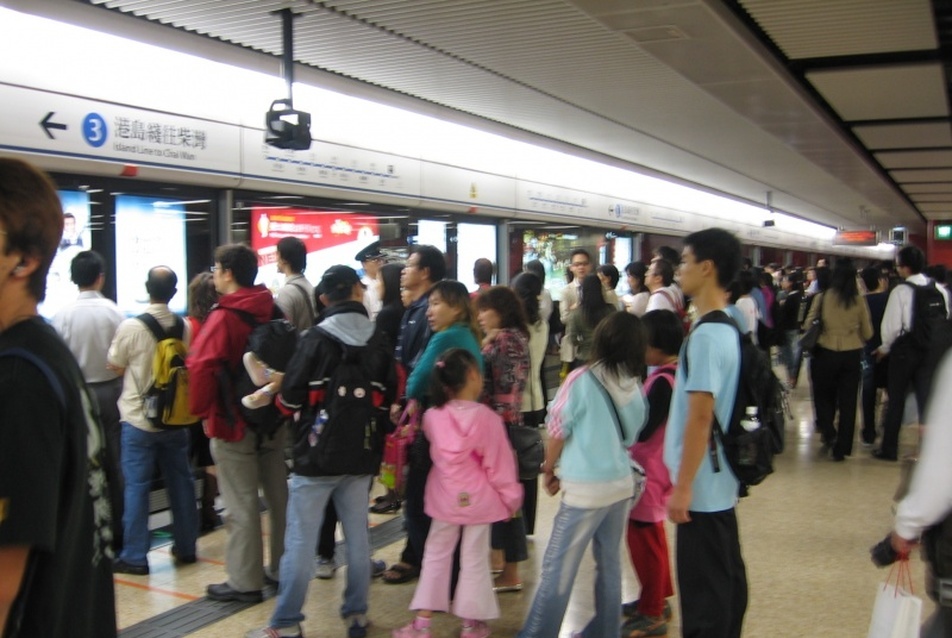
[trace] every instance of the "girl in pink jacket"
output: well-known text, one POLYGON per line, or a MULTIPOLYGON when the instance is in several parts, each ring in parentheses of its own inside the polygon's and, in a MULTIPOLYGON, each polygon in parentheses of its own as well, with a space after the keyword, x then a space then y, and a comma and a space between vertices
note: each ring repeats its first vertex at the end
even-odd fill
POLYGON ((499 617, 499 608, 494 594, 488 558, 490 547, 490 525, 494 522, 509 519, 521 506, 523 491, 518 479, 514 454, 501 418, 490 408, 478 402, 483 386, 480 368, 474 356, 464 349, 454 348, 442 355, 433 370, 431 393, 432 407, 423 416, 423 430, 430 443, 430 453, 433 463, 425 488, 425 511, 433 520, 426 542, 420 579, 409 609, 419 612, 411 623, 392 632, 393 638, 425 638, 429 636, 430 621, 434 611, 450 611, 450 585, 453 553, 460 536, 460 572, 452 612, 463 620, 461 638, 483 638, 490 633, 485 621, 499 617))

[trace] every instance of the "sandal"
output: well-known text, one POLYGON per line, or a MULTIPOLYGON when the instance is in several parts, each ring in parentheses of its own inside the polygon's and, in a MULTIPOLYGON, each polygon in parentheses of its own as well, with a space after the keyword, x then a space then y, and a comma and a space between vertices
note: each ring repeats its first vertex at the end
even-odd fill
POLYGON ((419 568, 402 563, 398 563, 393 565, 383 573, 381 577, 383 581, 388 584, 400 584, 409 582, 417 578, 420 572, 419 568))

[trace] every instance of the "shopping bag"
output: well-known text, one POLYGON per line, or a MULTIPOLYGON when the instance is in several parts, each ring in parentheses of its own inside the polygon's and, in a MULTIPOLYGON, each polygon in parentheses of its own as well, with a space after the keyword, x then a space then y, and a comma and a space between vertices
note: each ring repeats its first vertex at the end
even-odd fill
POLYGON ((907 557, 898 561, 883 584, 878 588, 867 638, 919 638, 922 607, 922 600, 912 594, 912 586, 907 557), (895 583, 890 582, 898 566, 898 576, 895 583))
POLYGON ((408 468, 407 460, 410 446, 414 439, 417 428, 418 416, 410 417, 408 413, 409 408, 404 410, 395 431, 385 436, 384 449, 378 480, 382 485, 396 492, 398 498, 402 499, 404 495, 408 468))

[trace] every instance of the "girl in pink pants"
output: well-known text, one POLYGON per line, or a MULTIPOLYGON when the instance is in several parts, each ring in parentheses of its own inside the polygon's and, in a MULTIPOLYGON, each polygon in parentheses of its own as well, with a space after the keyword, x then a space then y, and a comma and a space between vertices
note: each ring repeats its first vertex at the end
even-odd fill
POLYGON ((434 611, 450 612, 450 585, 453 553, 460 536, 460 572, 451 612, 462 619, 461 638, 484 638, 490 633, 485 621, 499 617, 499 610, 493 589, 489 561, 491 523, 508 519, 520 508, 523 494, 517 475, 515 457, 501 419, 493 410, 478 402, 483 385, 480 367, 473 354, 455 347, 442 355, 433 370, 431 394, 432 406, 424 415, 422 429, 430 444, 430 453, 433 463, 425 488, 424 510, 433 520, 426 542, 420 578, 410 609, 419 612, 411 623, 392 632, 393 638, 425 638, 429 636, 430 621, 434 611))

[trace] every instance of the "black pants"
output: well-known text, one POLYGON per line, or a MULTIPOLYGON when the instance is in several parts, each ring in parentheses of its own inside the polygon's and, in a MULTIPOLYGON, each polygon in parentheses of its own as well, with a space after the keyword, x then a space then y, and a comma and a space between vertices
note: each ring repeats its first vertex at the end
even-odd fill
POLYGON ((887 384, 888 402, 883 421, 883 437, 880 449, 884 455, 895 458, 898 454, 898 442, 907 392, 914 387, 920 419, 923 417, 927 398, 929 377, 922 364, 922 355, 910 348, 894 347, 889 356, 888 380, 887 384))
POLYGON ((712 513, 690 512, 691 521, 677 526, 677 574, 682 617, 682 634, 684 638, 740 638, 748 599, 748 589, 745 565, 741 554, 735 509, 712 513))
POLYGON ((429 471, 429 467, 422 469, 416 466, 411 462, 407 476, 407 481, 403 507, 404 518, 407 532, 407 540, 406 545, 401 555, 401 562, 417 567, 421 566, 425 543, 432 519, 424 512, 424 495, 426 482, 429 471))
POLYGON ((817 428, 826 443, 833 443, 833 454, 837 457, 849 456, 852 452, 857 409, 857 395, 862 373, 861 362, 862 350, 834 351, 819 347, 815 349, 810 368, 817 428), (834 427, 834 421, 838 411, 838 427, 834 427))

